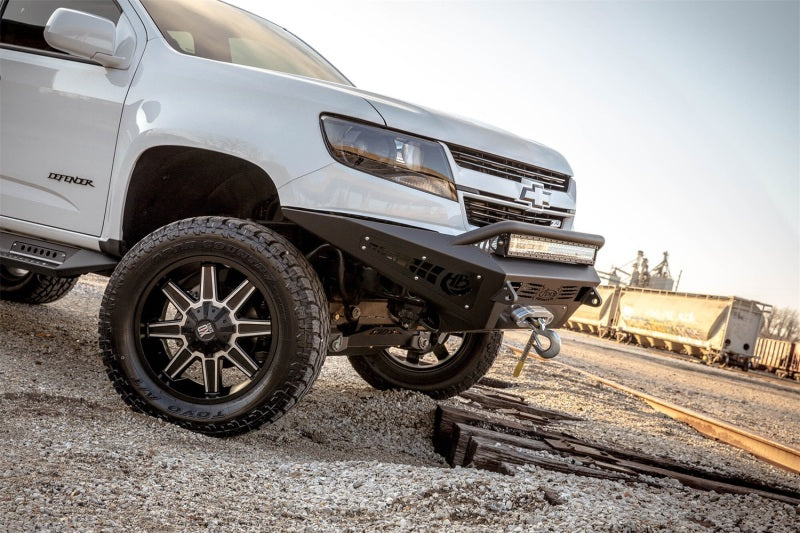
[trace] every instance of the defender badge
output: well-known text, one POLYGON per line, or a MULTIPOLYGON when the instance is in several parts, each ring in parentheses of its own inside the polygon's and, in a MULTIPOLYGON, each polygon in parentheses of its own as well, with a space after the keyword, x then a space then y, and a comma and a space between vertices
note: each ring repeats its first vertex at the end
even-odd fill
POLYGON ((52 179, 61 182, 68 183, 72 183, 77 185, 88 186, 94 188, 93 181, 87 179, 50 172, 48 179, 52 179))

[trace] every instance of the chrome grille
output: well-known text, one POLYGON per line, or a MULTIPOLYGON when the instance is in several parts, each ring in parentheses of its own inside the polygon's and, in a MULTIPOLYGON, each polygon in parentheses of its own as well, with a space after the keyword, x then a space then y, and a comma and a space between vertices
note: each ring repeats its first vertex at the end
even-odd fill
POLYGON ((523 208, 517 208, 472 197, 464 196, 464 202, 468 221, 470 225, 481 227, 497 222, 510 220, 546 226, 559 227, 563 224, 563 218, 557 216, 529 211, 523 208))
POLYGON ((523 178, 541 183, 548 190, 567 191, 569 184, 570 176, 542 168, 536 166, 473 150, 455 146, 449 146, 451 152, 456 163, 461 167, 515 181, 522 182, 523 178))

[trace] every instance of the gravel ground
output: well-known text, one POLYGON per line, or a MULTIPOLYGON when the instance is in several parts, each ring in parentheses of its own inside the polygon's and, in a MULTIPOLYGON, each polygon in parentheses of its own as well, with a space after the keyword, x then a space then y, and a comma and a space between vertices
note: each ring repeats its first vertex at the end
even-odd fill
MULTIPOLYGON (((467 468, 449 469, 431 447, 434 401, 414 392, 376 392, 363 383, 342 358, 329 358, 311 394, 277 423, 242 436, 223 440, 202 436, 128 410, 115 394, 103 371, 96 342, 96 317, 105 280, 86 275, 70 295, 55 304, 36 307, 0 302, 0 526, 0 531, 56 530, 217 531, 352 531, 375 530, 521 531, 670 530, 703 531, 796 531, 800 509, 754 496, 721 495, 693 490, 669 480, 648 480, 658 486, 597 480, 530 468, 512 477, 467 468), (556 492, 565 503, 554 506, 545 499, 544 490, 556 492)), ((582 422, 563 422, 560 427, 582 438, 590 438, 799 489, 800 478, 756 461, 747 454, 707 439, 623 393, 597 385, 567 366, 530 360, 514 392, 526 396, 532 403, 582 416, 582 422)), ((748 393, 744 403, 732 401, 742 386, 722 385, 716 374, 676 371, 682 381, 668 373, 669 386, 658 373, 633 359, 624 363, 627 375, 604 374, 657 395, 673 386, 717 417, 747 421, 754 402, 771 391, 748 393), (715 389, 715 394, 699 396, 705 389, 715 389)), ((615 351, 566 340, 562 360, 598 373, 612 362, 615 351)), ((797 395, 779 390, 773 402, 796 405, 770 422, 759 420, 758 432, 798 437, 797 395)), ((490 374, 509 381, 516 357, 504 351, 490 374)), ((768 419, 774 414, 764 410, 758 417, 768 419)))
MULTIPOLYGON (((620 350, 616 343, 570 332, 562 332, 564 347, 560 356, 550 361, 535 360, 523 372, 547 373, 558 378, 548 382, 551 388, 544 390, 529 389, 525 384, 513 391, 524 390, 529 401, 542 406, 579 414, 591 420, 591 424, 580 424, 580 435, 610 445, 615 445, 681 461, 693 466, 713 469, 722 473, 759 479, 796 490, 800 489, 800 477, 764 463, 747 453, 704 437, 686 425, 654 411, 639 399, 591 380, 571 368, 579 368, 744 428, 770 439, 796 447, 800 422, 800 389, 790 381, 784 386, 775 386, 750 375, 685 361, 676 361, 645 350, 635 354, 620 350), (741 401, 744 394, 749 401, 741 401)), ((518 332, 507 332, 505 341, 521 348, 524 337, 518 332)), ((500 365, 506 365, 510 374, 514 359, 509 357, 494 366, 493 371, 498 373, 500 365)))
POLYGON ((781 383, 761 379, 752 373, 746 373, 737 368, 729 369, 706 365, 698 360, 678 360, 666 357, 655 351, 623 345, 574 332, 563 332, 562 336, 570 341, 570 352, 557 361, 595 373, 599 372, 607 378, 728 422, 789 446, 800 449, 800 383, 788 380, 781 383))

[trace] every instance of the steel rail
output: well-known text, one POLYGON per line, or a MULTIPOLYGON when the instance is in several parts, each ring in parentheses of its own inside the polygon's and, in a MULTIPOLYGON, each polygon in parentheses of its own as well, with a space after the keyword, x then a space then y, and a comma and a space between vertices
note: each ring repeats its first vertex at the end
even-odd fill
MULTIPOLYGON (((800 450, 795 449, 750 432, 728 423, 680 406, 662 399, 626 386, 564 363, 547 360, 551 364, 556 364, 573 370, 598 382, 640 398, 654 409, 672 418, 686 423, 702 434, 738 448, 742 449, 763 460, 786 470, 800 474, 800 450)), ((503 344, 515 354, 520 355, 522 350, 514 346, 503 344)))

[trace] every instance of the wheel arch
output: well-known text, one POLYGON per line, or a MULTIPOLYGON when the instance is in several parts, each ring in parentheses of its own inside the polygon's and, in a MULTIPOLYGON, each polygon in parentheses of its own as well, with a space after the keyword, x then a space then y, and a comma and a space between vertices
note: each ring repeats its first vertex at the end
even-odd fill
POLYGON ((236 156, 203 148, 175 145, 164 145, 149 148, 139 155, 129 181, 124 203, 120 255, 144 237, 156 229, 175 221, 196 216, 228 216, 241 219, 274 220, 280 218, 279 200, 275 183, 263 169, 251 162, 236 156))

